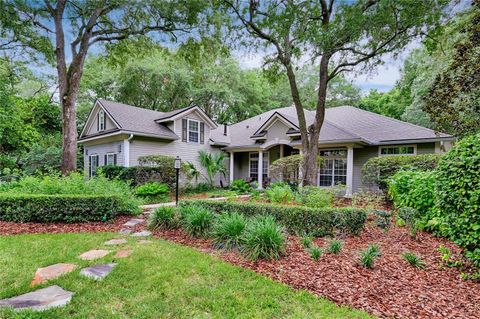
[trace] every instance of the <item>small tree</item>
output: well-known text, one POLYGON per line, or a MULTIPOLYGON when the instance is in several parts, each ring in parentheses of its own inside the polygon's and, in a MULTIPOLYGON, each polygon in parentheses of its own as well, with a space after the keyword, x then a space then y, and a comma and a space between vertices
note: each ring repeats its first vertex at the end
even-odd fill
POLYGON ((220 173, 225 177, 226 175, 226 169, 224 165, 225 153, 218 153, 214 154, 201 150, 199 153, 199 159, 200 163, 205 169, 207 173, 207 176, 204 176, 207 180, 210 185, 214 187, 214 179, 217 174, 220 173))

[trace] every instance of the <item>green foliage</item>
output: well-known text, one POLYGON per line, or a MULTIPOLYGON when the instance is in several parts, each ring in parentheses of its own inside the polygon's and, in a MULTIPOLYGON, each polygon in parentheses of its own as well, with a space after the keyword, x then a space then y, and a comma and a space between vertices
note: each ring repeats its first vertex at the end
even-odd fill
POLYGON ((186 186, 182 188, 182 192, 185 194, 193 194, 204 193, 215 190, 216 188, 206 183, 199 183, 195 184, 190 184, 184 185, 186 186))
POLYGON ((367 191, 362 190, 358 192, 353 194, 352 199, 352 204, 353 206, 362 207, 368 209, 376 209, 382 206, 385 202, 385 195, 381 192, 379 192, 367 191))
POLYGON ((251 219, 247 225, 245 232, 243 243, 243 249, 246 255, 253 260, 262 259, 277 259, 284 253, 286 240, 283 227, 277 224, 274 217, 266 215, 264 216, 258 216, 251 219))
POLYGON ((133 195, 130 189, 126 183, 116 180, 109 180, 103 177, 98 177, 92 178, 86 181, 82 175, 77 173, 73 173, 67 176, 48 175, 40 177, 26 176, 16 181, 0 184, 0 191, 14 194, 65 195, 86 195, 111 196, 116 198, 116 208, 119 213, 132 214, 140 212, 138 206, 140 203, 133 195))
POLYGON ((277 179, 281 179, 285 181, 289 181, 291 183, 300 184, 299 168, 301 167, 303 160, 303 155, 292 155, 290 156, 283 157, 276 160, 270 165, 269 170, 271 176, 277 179))
POLYGON ((181 219, 182 225, 185 230, 190 236, 197 237, 203 237, 207 235, 211 228, 214 220, 214 215, 207 209, 197 205, 193 205, 190 207, 184 207, 181 211, 181 219))
POLYGON ((426 215, 433 209, 435 202, 435 173, 432 171, 400 170, 390 180, 388 184, 389 188, 388 193, 397 208, 402 207, 411 207, 416 209, 423 214, 426 215))
POLYGON ((211 234, 213 238, 215 243, 219 246, 223 248, 231 249, 239 247, 247 224, 247 220, 243 215, 236 212, 228 212, 230 213, 221 214, 215 221, 211 234))
POLYGON ((442 156, 438 154, 424 154, 426 155, 403 156, 383 156, 370 158, 364 165, 362 169, 362 178, 365 185, 378 185, 382 190, 386 190, 389 179, 398 171, 408 169, 415 169, 423 171, 427 170, 431 170, 435 168, 442 156))
POLYGON ((420 223, 419 218, 420 220, 421 215, 417 209, 409 207, 401 207, 398 211, 398 216, 403 223, 403 225, 408 224, 409 226, 410 237, 415 238, 418 231, 420 227, 420 223))
POLYGON ((213 211, 219 214, 227 212, 237 212, 243 214, 248 217, 260 215, 268 215, 272 216, 290 232, 298 234, 309 234, 317 236, 323 236, 333 234, 336 230, 355 235, 359 234, 365 225, 366 218, 366 214, 365 210, 356 208, 330 208, 316 209, 299 206, 286 206, 260 203, 221 201, 195 200, 180 202, 180 206, 187 207, 192 204, 204 207, 213 211))
POLYGON ((148 182, 135 188, 135 194, 138 196, 145 197, 149 197, 154 196, 163 195, 168 193, 168 186, 165 184, 163 184, 155 182, 148 182))
POLYGON ((309 252, 310 250, 310 255, 313 260, 318 261, 324 252, 325 251, 321 248, 317 246, 312 246, 314 247, 310 247, 309 252))
POLYGON ((378 245, 374 244, 370 244, 367 248, 361 251, 360 250, 359 260, 361 264, 362 265, 366 268, 370 268, 369 269, 373 268, 374 263, 377 258, 381 256, 380 249, 378 245))
POLYGON ((169 206, 162 206, 155 209, 150 215, 148 219, 148 227, 151 229, 172 229, 178 227, 178 222, 176 219, 176 208, 169 206))
POLYGON ((16 193, 0 193, 0 220, 14 222, 30 222, 47 223, 62 222, 69 223, 111 220, 119 214, 137 212, 138 207, 125 207, 125 203, 119 200, 118 196, 111 195, 75 194, 38 194, 16 193))
POLYGON ((311 247, 313 243, 312 238, 311 236, 302 236, 301 241, 303 247, 307 249, 311 247))
POLYGON ((215 183, 215 176, 222 173, 225 178, 226 172, 226 168, 224 164, 226 156, 224 152, 216 153, 209 153, 201 149, 198 153, 198 159, 201 164, 205 169, 207 173, 206 180, 212 187, 215 183))
POLYGON ((237 180, 233 180, 230 186, 230 189, 238 194, 245 194, 249 193, 252 189, 252 186, 242 179, 235 179, 237 180))
POLYGON ((343 242, 339 240, 331 240, 328 244, 327 252, 334 254, 339 254, 343 246, 343 242))
POLYGON ((466 256, 470 258, 477 266, 480 266, 480 133, 463 139, 453 148, 448 152, 440 162, 437 170, 436 179, 436 195, 438 212, 441 223, 439 229, 439 233, 449 238, 466 249, 466 256))
POLYGON ((323 189, 315 186, 305 186, 298 189, 296 198, 298 202, 308 207, 315 208, 331 207, 333 205, 334 195, 330 190, 323 189))
POLYGON ((388 211, 380 210, 374 210, 374 213, 376 217, 376 225, 381 228, 387 231, 389 229, 391 222, 391 215, 388 211))
POLYGON ((404 260, 405 260, 412 266, 420 269, 424 269, 426 268, 426 264, 425 261, 422 260, 421 257, 411 252, 405 252, 401 255, 404 260))
POLYGON ((270 202, 275 203, 285 204, 293 202, 295 196, 289 185, 283 184, 271 184, 270 187, 265 190, 265 194, 267 198, 270 202))
POLYGON ((405 110, 406 106, 410 104, 411 100, 407 94, 407 96, 399 89, 395 87, 395 88, 387 92, 379 92, 375 89, 371 90, 367 96, 363 97, 358 105, 359 108, 372 112, 398 119, 400 119, 405 110))

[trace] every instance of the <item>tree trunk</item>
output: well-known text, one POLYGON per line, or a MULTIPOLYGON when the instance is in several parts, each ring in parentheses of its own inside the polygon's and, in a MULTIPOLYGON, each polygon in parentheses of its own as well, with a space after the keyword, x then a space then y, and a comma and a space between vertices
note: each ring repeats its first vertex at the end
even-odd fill
POLYGON ((67 175, 72 172, 76 170, 77 166, 77 140, 76 117, 76 107, 75 109, 76 94, 71 94, 63 97, 61 102, 62 108, 62 125, 63 141, 62 164, 61 169, 63 175, 67 175))

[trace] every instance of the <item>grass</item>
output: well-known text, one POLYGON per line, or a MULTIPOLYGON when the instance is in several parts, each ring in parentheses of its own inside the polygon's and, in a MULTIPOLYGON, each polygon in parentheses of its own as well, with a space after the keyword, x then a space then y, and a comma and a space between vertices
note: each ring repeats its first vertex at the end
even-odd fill
MULTIPOLYGON (((228 264, 216 258, 199 252, 193 249, 161 240, 155 240, 152 244, 144 245, 136 244, 135 240, 129 240, 128 244, 134 251, 130 257, 117 260, 118 265, 105 280, 98 282, 79 276, 79 269, 55 280, 50 281, 48 285, 56 284, 75 293, 70 304, 63 308, 52 309, 42 312, 0 310, 0 318, 266 318, 370 318, 364 312, 337 306, 331 302, 302 291, 296 291, 284 285, 259 275, 251 271, 228 264)), ((77 256, 90 249, 103 247, 103 242, 118 235, 109 233, 98 234, 58 234, 24 235, 0 237, 0 299, 35 290, 29 286, 35 270, 39 267, 61 262, 72 262, 82 267, 95 263, 110 262, 113 258, 113 253, 96 262, 81 261, 77 256)))

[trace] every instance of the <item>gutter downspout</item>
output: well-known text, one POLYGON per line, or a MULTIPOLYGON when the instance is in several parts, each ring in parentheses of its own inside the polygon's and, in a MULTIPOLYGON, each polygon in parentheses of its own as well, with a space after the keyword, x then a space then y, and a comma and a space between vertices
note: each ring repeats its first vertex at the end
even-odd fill
POLYGON ((124 167, 130 167, 130 142, 134 136, 133 134, 130 134, 128 138, 124 140, 124 148, 123 146, 124 152, 124 167))

